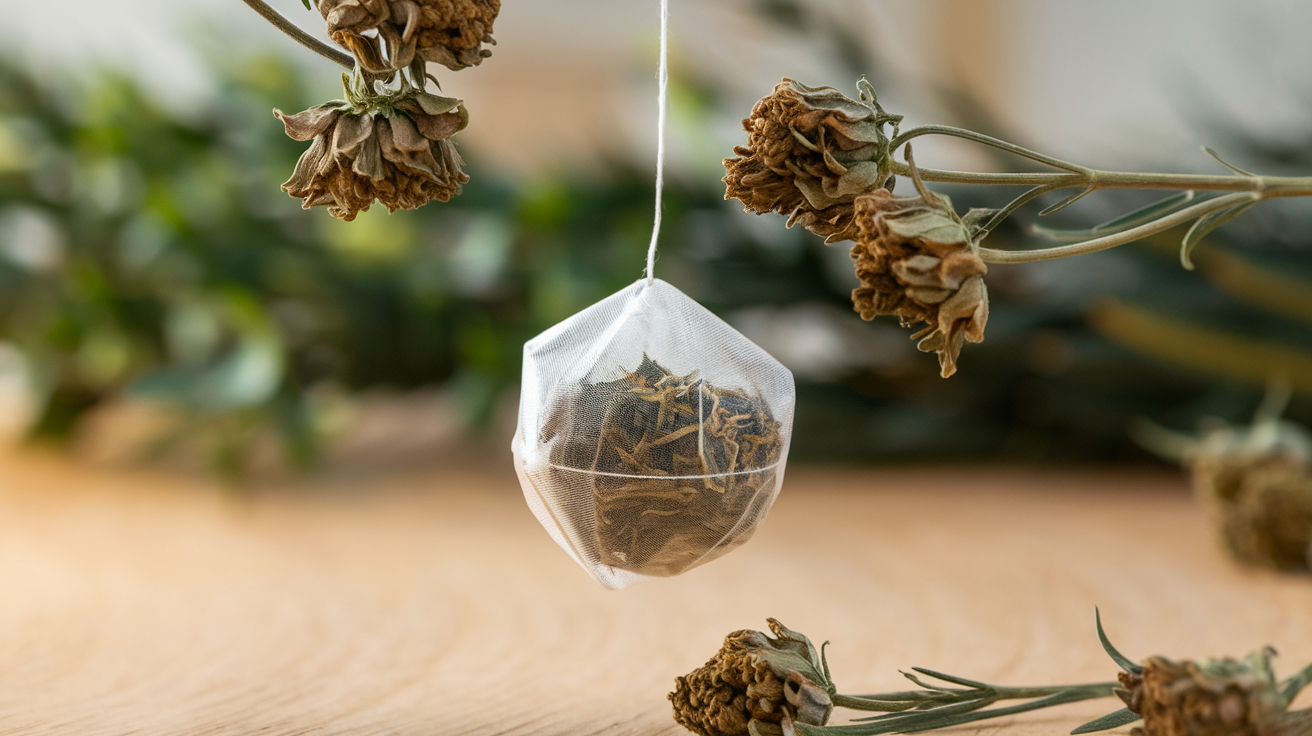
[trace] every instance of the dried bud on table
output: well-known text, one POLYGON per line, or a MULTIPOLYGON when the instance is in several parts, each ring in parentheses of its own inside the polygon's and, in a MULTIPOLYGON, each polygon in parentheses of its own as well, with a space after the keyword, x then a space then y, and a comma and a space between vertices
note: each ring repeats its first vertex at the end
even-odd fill
POLYGON ((1189 462, 1196 494, 1217 525, 1227 546, 1236 558, 1244 562, 1282 570, 1312 570, 1312 440, 1302 428, 1286 421, 1270 421, 1252 428, 1222 427, 1214 429, 1201 439, 1190 454, 1189 462))
POLYGON ((875 102, 873 90, 863 86, 863 101, 852 100, 831 87, 812 88, 785 78, 771 95, 759 101, 742 125, 748 134, 747 146, 735 147, 736 158, 726 159, 726 199, 739 199, 747 211, 759 214, 773 212, 789 216, 789 226, 801 224, 830 243, 854 238, 852 202, 858 194, 881 187, 887 178, 888 141, 882 126, 899 118, 884 114, 875 102))
POLYGON ((410 66, 416 59, 435 62, 454 70, 475 66, 492 53, 481 44, 494 44, 492 30, 500 9, 500 0, 317 0, 318 9, 327 21, 329 36, 351 51, 369 72, 396 71, 410 66), (376 30, 378 35, 365 35, 376 30))
POLYGON ((283 122, 288 136, 299 141, 313 140, 313 144, 301 157, 291 178, 281 187, 292 196, 301 198, 305 209, 326 204, 333 216, 350 222, 376 200, 392 211, 417 208, 431 200, 446 201, 459 194, 468 177, 461 169, 463 162, 449 138, 467 125, 467 115, 460 101, 411 90, 400 94, 366 100, 328 102, 294 115, 273 111, 283 122))
POLYGON ((939 353, 942 377, 952 376, 963 341, 982 342, 988 315, 988 294, 982 278, 988 272, 964 224, 956 215, 946 197, 925 192, 928 197, 900 198, 883 189, 855 198, 855 223, 859 234, 851 252, 861 285, 852 292, 854 307, 866 321, 880 315, 896 315, 904 327, 926 322, 929 326, 912 336, 921 351, 939 353))
POLYGON ((786 717, 798 723, 823 726, 832 712, 831 685, 825 675, 816 649, 806 637, 785 627, 773 618, 768 621, 775 638, 751 629, 728 634, 720 651, 702 667, 676 679, 676 689, 669 695, 677 723, 702 736, 734 736, 775 733, 786 717))
POLYGON ((1242 660, 1226 659, 1178 662, 1161 657, 1149 657, 1137 671, 1120 673, 1124 689, 1116 691, 1131 711, 1143 717, 1143 725, 1131 732, 1135 736, 1273 736, 1273 725, 1282 719, 1282 700, 1271 665, 1272 650, 1264 649, 1242 660))

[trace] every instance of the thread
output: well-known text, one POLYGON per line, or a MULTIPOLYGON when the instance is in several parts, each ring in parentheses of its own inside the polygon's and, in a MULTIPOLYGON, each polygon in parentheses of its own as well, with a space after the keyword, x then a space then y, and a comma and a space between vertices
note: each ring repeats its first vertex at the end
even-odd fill
POLYGON ((655 185, 655 209, 653 230, 647 256, 646 273, 648 287, 654 282, 654 268, 662 220, 667 110, 668 106, 668 30, 669 0, 660 0, 660 41, 658 83, 658 120, 657 124, 658 140, 655 185))

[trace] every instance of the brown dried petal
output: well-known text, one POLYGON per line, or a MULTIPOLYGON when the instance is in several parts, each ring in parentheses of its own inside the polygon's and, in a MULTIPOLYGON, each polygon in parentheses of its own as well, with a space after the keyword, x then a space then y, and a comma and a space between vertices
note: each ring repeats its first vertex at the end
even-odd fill
POLYGON ((418 5, 410 0, 393 0, 391 7, 394 22, 401 25, 401 36, 404 41, 412 41, 421 19, 421 15, 418 5))
POLYGON ((379 143, 375 136, 370 135, 360 148, 351 168, 356 173, 374 180, 381 180, 385 178, 386 173, 379 143))
POLYGON ((987 291, 982 278, 976 275, 970 279, 954 294, 939 305, 934 329, 918 343, 918 349, 924 352, 936 352, 940 355, 941 377, 948 378, 956 372, 956 364, 964 340, 976 343, 983 341, 988 315, 987 291))
POLYGON ((461 114, 453 112, 437 115, 430 115, 420 112, 412 115, 412 121, 424 137, 431 141, 443 140, 452 136, 464 127, 461 114))
POLYGON ((306 197, 324 161, 329 158, 329 147, 323 134, 315 138, 310 148, 301 155, 290 179, 281 186, 293 197, 306 197))
POLYGON ((293 115, 287 115, 279 109, 274 109, 274 115, 283 122, 286 134, 295 141, 308 141, 327 130, 336 120, 340 112, 340 107, 335 103, 325 103, 293 115))
POLYGON ((376 28, 390 18, 390 8, 387 0, 317 0, 318 10, 327 22, 329 34, 335 37, 338 32, 345 31, 360 33, 376 28))
POLYGON ((372 136, 373 115, 343 115, 334 131, 332 149, 334 158, 338 160, 355 158, 362 144, 372 136))
POLYGON ((428 151, 429 141, 419 133, 415 125, 409 117, 397 115, 389 118, 392 136, 395 147, 400 151, 409 152, 428 151))

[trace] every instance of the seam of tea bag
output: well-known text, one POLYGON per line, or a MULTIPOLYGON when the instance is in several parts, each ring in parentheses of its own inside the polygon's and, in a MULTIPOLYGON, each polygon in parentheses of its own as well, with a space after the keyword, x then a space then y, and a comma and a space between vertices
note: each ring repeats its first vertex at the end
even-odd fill
POLYGON ((770 465, 751 470, 699 475, 639 475, 589 470, 548 463, 547 467, 560 470, 584 474, 624 478, 680 480, 691 479, 704 479, 756 474, 770 470, 781 465, 783 461, 777 461, 770 465))
POLYGON ((662 218, 662 200, 664 180, 665 146, 668 97, 668 0, 660 0, 660 49, 658 79, 658 118, 657 122, 658 138, 655 189, 655 210, 653 231, 647 255, 646 273, 647 283, 650 287, 654 279, 654 267, 662 218))

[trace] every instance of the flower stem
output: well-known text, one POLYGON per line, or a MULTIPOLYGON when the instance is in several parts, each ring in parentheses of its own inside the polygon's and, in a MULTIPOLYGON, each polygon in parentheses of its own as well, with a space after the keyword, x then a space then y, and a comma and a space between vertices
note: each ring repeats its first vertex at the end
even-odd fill
POLYGON ((351 55, 337 50, 307 33, 262 0, 244 0, 244 2, 286 35, 319 55, 348 69, 354 69, 355 61, 351 55))
MULTIPOLYGON (((1022 186, 1053 186, 1057 188, 1082 188, 1107 189, 1112 188, 1162 190, 1238 191, 1262 193, 1266 197, 1287 197, 1312 196, 1312 177, 1236 176, 1223 176, 1121 172, 1090 170, 1086 173, 991 173, 948 171, 917 167, 920 176, 925 182, 1022 186)), ((910 177, 910 169, 904 163, 893 161, 890 170, 899 176, 910 177)))
MULTIPOLYGON (((967 130, 944 125, 924 125, 902 132, 889 144, 892 151, 916 137, 927 135, 944 135, 973 141, 1064 170, 1060 172, 990 173, 947 171, 917 167, 923 181, 943 183, 1008 185, 1037 187, 1072 188, 1076 187, 1097 189, 1118 188, 1167 190, 1242 191, 1262 193, 1264 197, 1312 196, 1312 177, 1280 177, 1253 175, 1228 175, 1222 176, 1133 172, 1114 172, 1087 168, 1038 153, 1007 142, 967 130)), ((911 176, 910 166, 892 160, 891 171, 900 176, 911 176)))

